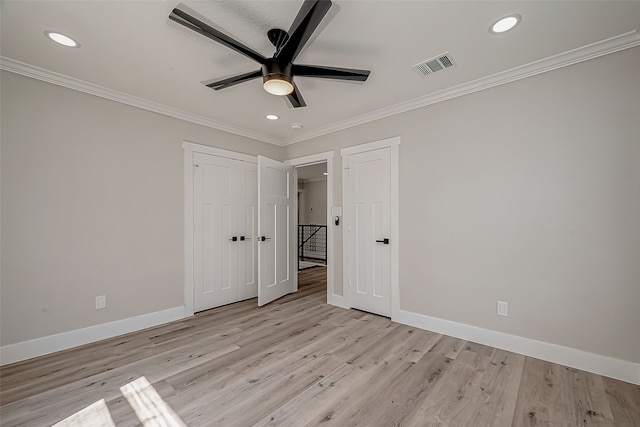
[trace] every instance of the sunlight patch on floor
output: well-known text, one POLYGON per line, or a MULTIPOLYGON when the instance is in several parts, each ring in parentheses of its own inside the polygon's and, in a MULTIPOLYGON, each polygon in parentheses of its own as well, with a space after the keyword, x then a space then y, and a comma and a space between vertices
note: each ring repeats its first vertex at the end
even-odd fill
MULTIPOLYGON (((120 391, 133 409, 141 424, 145 427, 188 427, 173 410, 162 398, 144 376, 121 387, 120 391)), ((108 407, 103 398, 54 425, 53 427, 116 427, 108 407)))
POLYGON ((186 427, 186 425, 166 402, 165 402, 145 377, 142 377, 120 388, 121 391, 135 412, 144 427, 186 427))
POLYGON ((53 427, 84 427, 88 426, 99 427, 116 427, 111 416, 108 408, 104 399, 101 399, 67 418, 54 425, 53 427))

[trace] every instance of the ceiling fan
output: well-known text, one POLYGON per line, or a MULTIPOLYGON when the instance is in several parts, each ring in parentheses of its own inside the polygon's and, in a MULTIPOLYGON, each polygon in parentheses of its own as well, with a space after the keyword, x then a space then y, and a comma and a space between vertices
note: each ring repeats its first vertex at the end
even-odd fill
POLYGON ((267 32, 267 36, 276 49, 272 58, 268 58, 237 41, 177 7, 173 9, 169 17, 172 20, 250 58, 262 66, 259 70, 234 76, 205 84, 216 91, 260 77, 263 77, 263 87, 270 94, 282 96, 286 96, 294 108, 307 106, 294 81, 295 76, 358 81, 366 81, 371 71, 366 70, 310 65, 293 64, 293 62, 301 51, 332 5, 331 0, 305 0, 288 32, 281 29, 272 29, 267 32))

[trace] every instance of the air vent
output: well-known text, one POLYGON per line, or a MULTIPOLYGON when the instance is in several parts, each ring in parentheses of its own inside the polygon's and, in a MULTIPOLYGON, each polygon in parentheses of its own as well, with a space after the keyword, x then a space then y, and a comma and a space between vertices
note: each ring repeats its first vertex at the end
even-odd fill
POLYGON ((444 69, 452 67, 454 65, 452 60, 447 51, 442 54, 430 59, 421 62, 417 64, 412 67, 421 74, 425 76, 444 69))

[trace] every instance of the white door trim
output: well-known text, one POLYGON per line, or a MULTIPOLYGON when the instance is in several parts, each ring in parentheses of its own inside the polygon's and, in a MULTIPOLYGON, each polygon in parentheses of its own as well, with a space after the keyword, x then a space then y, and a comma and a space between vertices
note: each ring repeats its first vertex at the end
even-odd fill
POLYGON ((184 223, 184 305, 185 309, 184 314, 185 317, 192 316, 194 312, 194 215, 193 207, 194 199, 193 193, 194 189, 194 163, 193 159, 194 153, 202 153, 257 164, 257 157, 216 148, 184 141, 182 145, 184 152, 184 223))
POLYGON ((187 151, 213 155, 216 156, 231 159, 243 161, 251 163, 257 164, 257 156, 254 156, 217 148, 185 141, 183 141, 182 146, 186 153, 187 151))
MULTIPOLYGON (((399 272, 399 249, 400 245, 399 234, 398 195, 399 191, 398 178, 398 155, 401 139, 399 136, 345 148, 341 150, 343 171, 342 182, 344 226, 346 231, 351 224, 352 219, 348 209, 350 201, 350 186, 347 166, 349 162, 349 156, 356 154, 383 148, 390 148, 390 192, 390 219, 391 223, 390 246, 391 258, 390 262, 391 276, 391 317, 393 321, 400 313, 399 272)), ((345 307, 351 308, 349 282, 349 255, 347 234, 343 231, 343 292, 345 299, 345 307)))
POLYGON ((307 166, 319 163, 327 163, 327 210, 326 214, 327 218, 327 303, 333 305, 340 307, 347 307, 345 303, 344 295, 338 295, 335 290, 334 275, 335 268, 333 243, 334 241, 334 223, 332 219, 331 210, 334 204, 333 197, 333 162, 334 152, 330 151, 297 158, 285 161, 285 163, 289 164, 295 167, 300 167, 307 166))

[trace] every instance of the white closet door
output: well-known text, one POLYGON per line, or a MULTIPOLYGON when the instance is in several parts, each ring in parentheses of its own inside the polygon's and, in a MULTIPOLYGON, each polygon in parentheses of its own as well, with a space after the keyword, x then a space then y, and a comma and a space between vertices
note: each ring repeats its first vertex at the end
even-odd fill
POLYGON ((238 245, 232 239, 237 226, 237 216, 233 210, 235 194, 235 161, 198 153, 194 155, 195 164, 194 181, 194 310, 200 311, 237 301, 238 245))
POLYGON ((352 307, 385 316, 391 316, 391 268, 390 245, 394 243, 390 241, 391 228, 390 215, 390 148, 383 148, 349 156, 349 196, 350 200, 349 211, 351 218, 349 222, 349 266, 351 290, 350 295, 352 307))
POLYGON ((257 202, 258 198, 257 191, 258 181, 256 164, 245 163, 239 173, 240 195, 240 207, 238 215, 239 231, 239 255, 238 290, 239 300, 243 300, 257 297, 258 293, 257 266, 257 247, 258 243, 257 216, 257 202))
POLYGON ((279 162, 260 156, 258 156, 258 211, 260 240, 258 244, 258 305, 261 306, 296 290, 296 259, 297 253, 294 210, 297 193, 294 168, 279 162))

